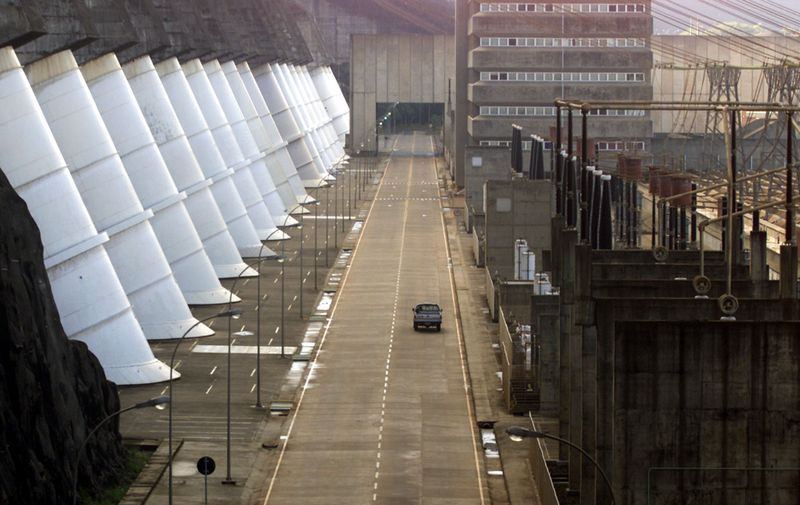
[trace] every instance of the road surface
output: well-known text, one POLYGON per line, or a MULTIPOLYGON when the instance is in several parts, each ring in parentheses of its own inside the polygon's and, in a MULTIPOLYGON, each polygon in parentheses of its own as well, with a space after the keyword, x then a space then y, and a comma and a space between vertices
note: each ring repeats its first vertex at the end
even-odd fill
POLYGON ((418 133, 399 137, 371 209, 318 350, 281 445, 277 466, 270 479, 263 504, 384 504, 475 505, 483 503, 479 448, 468 391, 462 343, 455 316, 456 308, 431 138, 418 133), (444 307, 442 332, 412 330, 412 305, 431 301, 444 307))

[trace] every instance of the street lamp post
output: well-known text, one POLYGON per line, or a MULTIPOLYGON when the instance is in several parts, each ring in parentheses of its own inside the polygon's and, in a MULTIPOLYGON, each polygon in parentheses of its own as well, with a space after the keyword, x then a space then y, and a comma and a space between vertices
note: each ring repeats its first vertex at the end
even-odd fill
POLYGON ((566 445, 578 451, 588 460, 592 463, 605 482, 607 486, 611 500, 612 505, 616 504, 613 488, 610 481, 605 473, 598 463, 584 449, 573 443, 565 439, 546 433, 540 431, 536 431, 517 426, 513 426, 506 429, 506 432, 513 441, 521 441, 525 438, 541 438, 550 439, 566 445))
POLYGON ((106 423, 113 418, 131 410, 146 408, 154 406, 157 407, 170 402, 170 396, 159 396, 130 406, 117 411, 107 416, 90 431, 79 447, 75 460, 73 468, 73 478, 72 487, 73 505, 77 504, 77 483, 81 458, 88 440, 106 423))
MULTIPOLYGON (((259 251, 257 274, 258 274, 257 283, 256 334, 256 345, 257 349, 256 358, 257 363, 256 370, 256 401, 255 408, 262 409, 264 408, 261 402, 261 381, 260 366, 261 360, 260 351, 261 333, 260 329, 261 313, 261 266, 263 261, 271 258, 262 258, 264 247, 263 243, 259 251)), ((265 241, 269 241, 272 235, 281 231, 278 227, 266 237, 265 241)), ((236 281, 240 278, 238 275, 231 289, 231 294, 236 281)), ((228 307, 230 308, 232 299, 232 295, 229 299, 228 307)), ((289 217, 289 213, 284 220, 284 226, 289 217)), ((230 334, 230 326, 229 331, 230 334)))
MULTIPOLYGON (((221 312, 198 321, 188 329, 184 333, 177 341, 172 353, 170 361, 170 373, 168 385, 168 389, 170 392, 170 398, 173 398, 173 384, 174 361, 178 348, 185 337, 193 328, 202 323, 220 317, 235 318, 241 317, 242 309, 230 309, 222 312, 221 312)), ((168 504, 172 505, 173 499, 173 453, 172 449, 173 419, 173 404, 171 400, 169 403, 168 424, 168 449, 169 453, 168 460, 168 504)))
POLYGON ((325 221, 325 264, 326 268, 329 267, 329 219, 330 215, 329 210, 330 206, 329 191, 330 185, 325 187, 325 198, 326 202, 325 221))
MULTIPOLYGON (((285 252, 285 241, 281 241, 281 250, 279 260, 281 264, 281 320, 280 327, 281 349, 281 358, 285 358, 285 265, 286 261, 285 252)), ((296 228, 300 231, 301 247, 301 278, 300 282, 301 288, 301 297, 302 295, 302 262, 303 220, 302 213, 300 216, 300 223, 296 228)), ((303 206, 303 204, 297 204, 287 212, 287 216, 284 220, 284 225, 289 217, 289 215, 297 209, 303 206)))

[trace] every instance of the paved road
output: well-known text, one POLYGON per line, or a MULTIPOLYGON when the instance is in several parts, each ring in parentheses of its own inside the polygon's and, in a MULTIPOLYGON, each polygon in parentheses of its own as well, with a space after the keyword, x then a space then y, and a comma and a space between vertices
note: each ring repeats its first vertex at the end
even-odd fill
POLYGON ((478 447, 462 363, 463 352, 454 315, 455 308, 438 186, 430 137, 416 134, 399 137, 342 286, 319 350, 288 429, 275 471, 271 476, 264 504, 431 504, 463 505, 483 503, 478 447), (442 333, 412 331, 410 306, 425 301, 437 302, 445 308, 442 333))

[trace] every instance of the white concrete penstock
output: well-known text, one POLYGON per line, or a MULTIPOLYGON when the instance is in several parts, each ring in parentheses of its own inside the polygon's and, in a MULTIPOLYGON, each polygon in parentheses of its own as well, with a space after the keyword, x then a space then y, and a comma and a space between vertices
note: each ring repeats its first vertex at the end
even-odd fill
MULTIPOLYGON (((224 69, 217 59, 204 63, 204 68, 242 153, 245 158, 250 161, 250 172, 276 226, 280 227, 297 224, 297 221, 290 217, 266 164, 266 154, 259 149, 254 138, 224 69)), ((283 240, 289 237, 286 233, 281 232, 272 234, 269 240, 283 240)), ((233 67, 232 73, 239 76, 232 61, 228 63, 233 67)), ((244 86, 239 78, 241 89, 244 86)))
POLYGON ((318 67, 311 72, 311 76, 314 84, 322 100, 324 106, 333 123, 334 128, 342 145, 345 141, 345 136, 350 130, 350 109, 336 81, 331 69, 328 67, 318 67))
MULTIPOLYGON (((259 236, 232 178, 234 170, 227 167, 208 126, 193 92, 177 58, 171 58, 158 63, 155 67, 160 77, 174 110, 189 141, 196 159, 205 177, 212 182, 211 190, 223 217, 242 257, 257 257, 262 248, 259 236)), ((264 254, 274 254, 268 247, 264 254)))
MULTIPOLYGON (((260 89, 247 62, 237 65, 242 80, 261 120, 272 152, 268 157, 275 160, 275 164, 282 170, 295 197, 296 201, 294 205, 312 203, 316 200, 308 195, 299 176, 288 150, 288 143, 282 136, 260 89)), ((309 212, 302 207, 297 207, 297 213, 309 212)))
POLYGON ((26 73, 55 139, 70 169, 74 181, 96 228, 110 235, 106 250, 145 335, 148 340, 172 339, 179 338, 194 325, 188 336, 194 337, 212 335, 213 331, 201 324, 192 316, 149 221, 153 213, 144 209, 135 192, 116 149, 71 51, 63 51, 33 63, 26 68, 26 73))
POLYGON ((251 162, 245 158, 242 152, 217 96, 199 59, 194 59, 182 64, 184 73, 219 150, 227 167, 234 170, 233 180, 261 241, 279 234, 283 232, 274 233, 277 229, 259 191, 250 169, 251 162))
POLYGON ((310 146, 310 140, 305 139, 305 133, 301 130, 279 85, 274 73, 269 65, 264 65, 253 70, 253 75, 266 102, 282 138, 288 142, 288 150, 297 172, 306 188, 318 187, 323 181, 325 176, 324 169, 318 169, 321 163, 317 154, 316 162, 310 146))
POLYGON ((154 216, 150 221, 176 280, 188 304, 193 305, 228 304, 231 293, 221 285, 184 204, 187 194, 178 191, 174 183, 119 63, 115 54, 108 54, 83 65, 81 70, 104 122, 115 145, 137 195, 145 208, 153 210, 154 216))
POLYGON ((66 335, 71 339, 84 341, 103 367, 107 378, 119 385, 145 384, 167 380, 170 369, 154 357, 103 245, 109 239, 105 233, 98 234, 38 103, 28 80, 12 48, 0 48, 0 167, 17 193, 25 202, 38 227, 44 251, 44 261, 55 303, 66 335))
POLYGON ((252 140, 252 144, 248 144, 246 139, 241 142, 244 150, 247 142, 246 154, 251 157, 258 153, 264 156, 265 165, 278 194, 282 212, 279 216, 273 216, 276 223, 280 226, 294 226, 299 223, 288 214, 298 203, 287 177, 280 165, 277 156, 277 151, 282 147, 282 143, 273 143, 267 132, 236 65, 232 60, 221 65, 227 79, 252 140))
POLYGON ((305 66, 288 65, 294 79, 305 98, 307 106, 314 118, 316 129, 324 143, 328 156, 337 166, 344 156, 344 151, 339 149, 338 140, 332 126, 330 117, 327 114, 317 92, 310 81, 310 77, 305 66))
POLYGON ((313 125, 313 120, 303 100, 302 96, 298 87, 292 79, 288 69, 285 65, 277 64, 272 64, 271 66, 281 89, 297 122, 304 133, 306 138, 310 143, 310 148, 319 172, 322 178, 328 180, 332 177, 329 173, 333 166, 332 161, 329 157, 319 136, 316 129, 313 125))
POLYGON ((339 138, 333 124, 333 118, 330 117, 314 84, 307 66, 298 67, 298 72, 306 91, 312 98, 312 105, 317 113, 322 119, 322 124, 321 128, 326 139, 330 144, 335 156, 340 159, 345 156, 344 144, 339 138))
MULTIPOLYGON (((132 91, 169 172, 178 190, 187 193, 185 205, 210 261, 218 278, 235 278, 241 273, 243 277, 253 277, 258 274, 244 263, 212 192, 212 180, 205 177, 161 81, 149 55, 128 63, 122 67, 132 91)), ((238 297, 234 295, 232 300, 239 301, 238 297)))

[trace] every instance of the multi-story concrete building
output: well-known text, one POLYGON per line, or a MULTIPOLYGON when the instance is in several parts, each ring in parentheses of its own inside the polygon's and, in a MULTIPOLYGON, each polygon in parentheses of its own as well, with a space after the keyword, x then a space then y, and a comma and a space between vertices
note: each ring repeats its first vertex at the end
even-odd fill
MULTIPOLYGON (((507 149, 497 150, 509 147, 513 123, 522 126, 525 134, 535 134, 550 139, 550 129, 555 123, 554 100, 559 97, 580 100, 651 100, 653 92, 650 74, 653 59, 650 44, 652 25, 649 0, 612 3, 594 0, 578 2, 566 1, 553 3, 495 2, 465 0, 457 6, 457 30, 466 29, 466 34, 457 32, 457 74, 458 85, 462 87, 462 100, 456 100, 456 131, 454 153, 466 148, 466 157, 454 156, 456 180, 466 186, 467 207, 480 199, 483 181, 489 178, 508 177, 507 149)), ((648 112, 633 108, 616 111, 592 110, 589 134, 600 152, 646 151, 652 133, 652 124, 648 112)))

